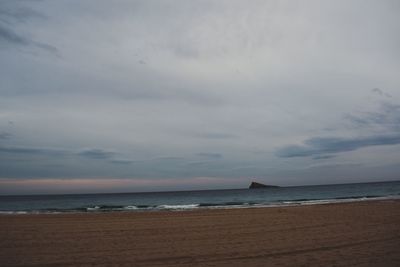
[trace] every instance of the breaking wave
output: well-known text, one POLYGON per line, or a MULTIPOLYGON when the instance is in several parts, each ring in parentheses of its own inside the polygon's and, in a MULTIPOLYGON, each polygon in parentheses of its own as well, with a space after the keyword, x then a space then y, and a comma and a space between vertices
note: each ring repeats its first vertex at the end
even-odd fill
POLYGON ((370 195, 366 196, 359 196, 341 197, 326 199, 301 199, 283 200, 268 202, 243 202, 237 201, 233 202, 215 203, 210 202, 208 203, 178 204, 174 205, 167 204, 159 205, 97 205, 85 207, 80 207, 72 209, 53 209, 31 210, 5 211, 0 211, 0 214, 20 214, 43 213, 65 213, 88 212, 116 212, 121 211, 125 212, 154 211, 182 211, 187 210, 210 209, 246 208, 253 207, 253 208, 262 207, 280 207, 304 205, 309 205, 326 204, 339 203, 360 201, 392 199, 400 199, 399 195, 380 196, 374 195, 370 195))

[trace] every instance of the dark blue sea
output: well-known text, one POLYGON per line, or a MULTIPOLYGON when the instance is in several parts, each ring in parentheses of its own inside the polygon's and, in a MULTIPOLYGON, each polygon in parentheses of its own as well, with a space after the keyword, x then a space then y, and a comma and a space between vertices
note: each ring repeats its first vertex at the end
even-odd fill
POLYGON ((378 199, 395 199, 400 198, 400 181, 390 182, 364 183, 352 184, 304 186, 258 189, 207 190, 199 191, 158 192, 142 193, 91 194, 11 196, 0 196, 0 213, 50 213, 73 212, 99 212, 122 211, 136 212, 166 210, 182 210, 228 208, 261 207, 266 207, 319 204, 340 202, 363 201, 378 199))

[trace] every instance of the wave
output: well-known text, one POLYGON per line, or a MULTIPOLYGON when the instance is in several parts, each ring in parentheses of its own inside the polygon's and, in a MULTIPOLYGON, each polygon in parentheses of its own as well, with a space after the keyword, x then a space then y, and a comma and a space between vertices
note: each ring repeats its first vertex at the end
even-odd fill
POLYGON ((156 209, 177 210, 183 210, 190 209, 194 209, 199 207, 199 204, 186 204, 182 205, 162 205, 156 206, 156 209))
POLYGON ((228 206, 238 206, 249 205, 260 204, 256 202, 241 202, 235 201, 237 202, 232 202, 214 203, 201 203, 200 202, 199 207, 211 207, 228 206))
POLYGON ((88 212, 105 211, 125 211, 146 210, 181 210, 194 209, 200 206, 198 205, 200 204, 191 204, 171 205, 165 204, 163 205, 130 205, 126 206, 110 205, 102 205, 94 206, 83 208, 84 210, 88 212))
POLYGON ((400 197, 396 195, 384 196, 375 196, 372 195, 368 196, 357 196, 341 197, 325 199, 302 199, 285 201, 281 202, 286 205, 304 205, 325 204, 342 203, 347 202, 354 202, 370 200, 377 200, 392 199, 396 199, 400 198, 400 197))
POLYGON ((358 196, 351 196, 322 199, 292 199, 278 200, 267 202, 244 202, 238 201, 215 203, 209 202, 202 203, 180 204, 145 205, 96 205, 85 207, 81 207, 69 209, 59 209, 55 208, 36 210, 30 210, 0 211, 0 214, 21 214, 44 213, 65 213, 88 212, 108 212, 127 211, 125 212, 134 211, 178 211, 202 209, 217 209, 259 207, 280 207, 304 205, 329 204, 336 203, 350 202, 371 200, 400 199, 400 195, 396 194, 397 195, 381 196, 376 195, 358 196))

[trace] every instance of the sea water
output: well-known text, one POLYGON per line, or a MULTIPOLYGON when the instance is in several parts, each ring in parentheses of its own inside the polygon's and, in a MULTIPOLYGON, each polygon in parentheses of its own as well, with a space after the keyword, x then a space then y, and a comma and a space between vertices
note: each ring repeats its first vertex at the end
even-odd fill
POLYGON ((75 212, 139 211, 180 210, 227 208, 264 207, 269 207, 295 205, 305 205, 369 200, 376 199, 395 199, 400 198, 400 181, 386 182, 328 185, 305 186, 251 189, 207 190, 197 191, 158 192, 140 193, 88 194, 10 196, 0 196, 0 213, 50 213, 75 212))

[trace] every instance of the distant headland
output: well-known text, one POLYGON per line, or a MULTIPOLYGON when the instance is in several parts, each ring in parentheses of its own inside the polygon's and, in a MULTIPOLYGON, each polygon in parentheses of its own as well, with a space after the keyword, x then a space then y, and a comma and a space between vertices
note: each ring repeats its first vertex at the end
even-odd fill
POLYGON ((249 187, 249 189, 267 188, 279 188, 279 186, 270 185, 266 185, 261 183, 256 182, 252 182, 249 187))

